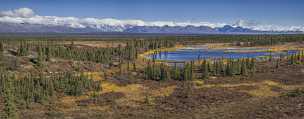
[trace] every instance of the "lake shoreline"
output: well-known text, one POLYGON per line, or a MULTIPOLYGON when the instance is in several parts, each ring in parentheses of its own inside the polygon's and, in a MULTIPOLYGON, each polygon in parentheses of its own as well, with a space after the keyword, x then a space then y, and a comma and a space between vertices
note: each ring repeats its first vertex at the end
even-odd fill
MULTIPOLYGON (((151 57, 155 57, 154 61, 155 60, 160 62, 171 61, 185 61, 202 59, 209 58, 238 58, 236 59, 243 58, 256 58, 263 57, 271 55, 276 57, 277 56, 282 56, 291 55, 296 52, 298 51, 302 51, 301 47, 283 47, 284 45, 269 46, 249 47, 230 46, 228 47, 226 43, 220 44, 216 43, 218 44, 213 44, 191 45, 181 45, 169 48, 165 48, 153 50, 148 51, 140 55, 141 58, 145 58, 146 59, 151 60, 151 57), (164 53, 159 53, 159 52, 163 52, 164 53), (216 47, 213 46, 216 45, 216 47)), ((289 45, 291 44, 286 44, 289 45)))

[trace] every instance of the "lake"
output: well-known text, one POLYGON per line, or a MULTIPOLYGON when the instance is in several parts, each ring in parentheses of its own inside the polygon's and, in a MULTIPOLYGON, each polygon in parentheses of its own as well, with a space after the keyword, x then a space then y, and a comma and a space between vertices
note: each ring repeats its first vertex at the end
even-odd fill
POLYGON ((180 48, 175 51, 164 51, 148 55, 147 57, 150 59, 162 60, 175 61, 190 61, 194 60, 210 58, 214 59, 221 58, 230 58, 234 59, 245 58, 260 58, 260 59, 265 56, 271 56, 275 57, 284 56, 295 54, 299 51, 295 50, 282 51, 274 52, 270 52, 266 50, 268 49, 262 48, 233 48, 221 49, 217 49, 199 48, 188 47, 184 48, 180 48))

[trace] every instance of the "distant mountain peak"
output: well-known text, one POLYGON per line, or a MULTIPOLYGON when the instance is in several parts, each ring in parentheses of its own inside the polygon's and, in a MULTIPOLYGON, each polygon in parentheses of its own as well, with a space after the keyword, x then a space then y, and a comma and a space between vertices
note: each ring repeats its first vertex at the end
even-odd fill
POLYGON ((121 20, 110 18, 105 18, 101 19, 97 18, 86 18, 68 17, 46 16, 41 16, 36 14, 32 9, 28 8, 20 8, 20 9, 5 11, 0 11, 0 32, 117 32, 156 33, 182 33, 197 34, 220 33, 264 33, 268 32, 270 33, 277 32, 281 33, 288 32, 304 32, 304 26, 286 26, 266 25, 258 24, 260 23, 244 20, 239 20, 235 23, 231 25, 223 23, 197 22, 186 22, 164 21, 154 21, 132 20, 121 20))

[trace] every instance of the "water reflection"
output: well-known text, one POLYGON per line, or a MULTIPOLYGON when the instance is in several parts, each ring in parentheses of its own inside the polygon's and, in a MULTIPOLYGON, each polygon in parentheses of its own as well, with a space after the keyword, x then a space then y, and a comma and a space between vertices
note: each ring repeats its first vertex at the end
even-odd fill
POLYGON ((241 48, 235 49, 237 48, 231 49, 233 48, 227 49, 218 49, 218 50, 203 48, 180 48, 182 49, 178 49, 175 51, 164 51, 151 54, 147 58, 159 60, 179 61, 188 61, 204 59, 209 58, 215 59, 228 58, 234 59, 245 58, 255 58, 260 59, 264 56, 278 57, 283 56, 295 54, 299 51, 295 50, 281 51, 275 52, 271 52, 264 48, 245 48, 239 49, 241 48))

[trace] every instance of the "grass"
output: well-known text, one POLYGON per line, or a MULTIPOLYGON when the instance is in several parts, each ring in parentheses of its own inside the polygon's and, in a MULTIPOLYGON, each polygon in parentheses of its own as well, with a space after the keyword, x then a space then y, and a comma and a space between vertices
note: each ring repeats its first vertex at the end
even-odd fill
POLYGON ((166 51, 175 51, 180 48, 185 47, 182 45, 176 45, 176 46, 169 48, 163 48, 152 50, 147 51, 139 55, 139 58, 145 58, 145 60, 147 56, 153 54, 153 53, 163 51, 161 52, 166 51))
MULTIPOLYGON (((273 87, 281 88, 285 90, 294 90, 295 88, 304 87, 301 85, 290 85, 292 86, 282 84, 274 81, 268 80, 267 80, 260 82, 255 82, 249 83, 251 82, 246 83, 230 84, 205 84, 203 80, 193 80, 194 85, 195 83, 196 88, 235 88, 245 86, 252 86, 256 87, 252 90, 243 90, 240 92, 245 92, 255 97, 273 97, 281 95, 279 93, 272 90, 273 87)), ((300 94, 304 95, 304 91, 302 89, 302 92, 297 90, 295 91, 290 93, 292 96, 295 92, 295 94, 300 94)))
POLYGON ((297 90, 293 90, 291 91, 286 93, 284 96, 291 97, 295 97, 304 96, 304 89, 295 89, 297 90))
POLYGON ((156 90, 153 90, 151 91, 153 96, 158 97, 164 97, 169 96, 173 93, 176 88, 176 85, 171 86, 163 87, 162 87, 156 90))
POLYGON ((262 86, 257 86, 257 88, 253 90, 248 91, 247 93, 255 97, 274 97, 279 95, 280 94, 274 91, 272 91, 272 87, 267 85, 260 85, 262 86))

